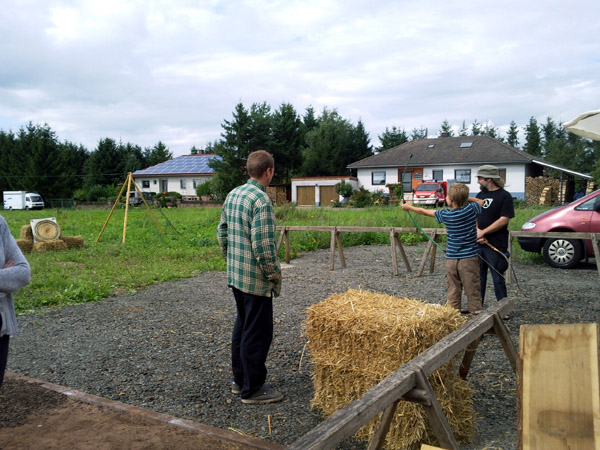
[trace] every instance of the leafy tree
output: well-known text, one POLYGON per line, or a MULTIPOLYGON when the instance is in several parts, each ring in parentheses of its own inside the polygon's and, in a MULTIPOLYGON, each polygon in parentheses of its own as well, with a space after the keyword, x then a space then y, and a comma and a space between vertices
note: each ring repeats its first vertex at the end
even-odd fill
POLYGON ((273 116, 273 143, 270 147, 275 160, 276 168, 276 177, 277 181, 285 183, 290 183, 292 174, 302 165, 302 148, 304 136, 303 124, 292 105, 288 103, 282 103, 273 116))
POLYGON ((445 119, 441 126, 440 130, 438 134, 438 137, 440 137, 446 133, 449 137, 453 137, 455 135, 451 125, 450 124, 447 119, 445 119))
POLYGON ((502 142, 503 140, 499 135, 498 133, 498 129, 492 125, 489 121, 485 123, 483 130, 481 134, 485 135, 502 142))
POLYGON ((482 131, 481 124, 475 119, 471 126, 471 135, 473 136, 477 136, 482 134, 482 131))
POLYGON ((364 127, 361 122, 355 127, 345 119, 341 118, 335 110, 330 111, 325 108, 319 120, 319 127, 305 134, 307 147, 304 154, 304 161, 299 174, 306 176, 325 176, 344 175, 348 173, 347 165, 356 161, 372 155, 372 150, 368 142, 368 134, 364 131, 364 127))
POLYGON ((319 122, 315 115, 314 107, 310 106, 306 110, 304 116, 303 115, 304 132, 307 133, 313 130, 318 127, 319 122))
POLYGON ((428 135, 428 132, 427 128, 422 127, 418 129, 416 128, 412 129, 410 140, 413 141, 415 140, 426 139, 428 135))
POLYGON ((215 170, 215 175, 213 178, 213 187, 215 192, 220 198, 224 198, 227 193, 237 186, 243 184, 246 180, 246 161, 248 156, 251 151, 251 133, 250 131, 252 119, 248 111, 242 103, 238 103, 233 113, 233 118, 231 121, 225 120, 222 125, 223 131, 221 141, 210 146, 212 151, 217 155, 221 156, 222 160, 217 159, 213 159, 209 162, 209 166, 215 170))
POLYGON ((509 129, 507 133, 507 144, 515 148, 518 148, 519 141, 518 138, 518 128, 515 122, 511 121, 509 129))
POLYGON ((381 145, 377 149, 378 152, 382 152, 386 150, 397 146, 407 142, 409 140, 405 130, 392 126, 391 130, 386 127, 385 131, 380 135, 378 137, 380 141, 381 145))
MULTIPOLYGON (((143 154, 143 158, 148 167, 167 161, 173 158, 173 154, 169 150, 167 146, 160 140, 154 147, 145 149, 143 154)), ((135 147, 138 146, 132 146, 132 148, 127 148, 126 152, 137 156, 135 147)), ((131 144, 127 144, 128 146, 131 144)), ((142 156, 141 154, 138 156, 142 156)))
POLYGON ((523 148, 524 151, 534 156, 542 156, 542 151, 540 131, 538 126, 537 121, 534 117, 531 117, 528 125, 524 127, 525 135, 525 144, 523 148))

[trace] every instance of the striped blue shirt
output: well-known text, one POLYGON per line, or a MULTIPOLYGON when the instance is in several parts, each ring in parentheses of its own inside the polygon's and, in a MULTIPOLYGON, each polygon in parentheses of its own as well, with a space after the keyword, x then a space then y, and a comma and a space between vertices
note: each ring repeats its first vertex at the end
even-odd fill
POLYGON ((435 217, 438 222, 445 224, 447 231, 447 239, 448 243, 446 253, 446 259, 463 259, 476 256, 478 251, 476 221, 477 217, 482 211, 481 207, 478 203, 474 202, 468 204, 461 208, 455 209, 440 209, 435 211, 435 217))

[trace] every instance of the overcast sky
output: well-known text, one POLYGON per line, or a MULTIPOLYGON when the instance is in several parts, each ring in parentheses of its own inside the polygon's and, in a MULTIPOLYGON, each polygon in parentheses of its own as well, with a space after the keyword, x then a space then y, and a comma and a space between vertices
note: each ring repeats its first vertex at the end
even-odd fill
POLYGON ((425 126, 434 137, 445 118, 459 129, 463 122, 489 122, 504 132, 512 120, 524 127, 532 116, 543 122, 549 115, 557 122, 568 121, 583 112, 600 108, 600 0, 531 1, 421 0, 416 1, 256 0, 182 0, 116 1, 2 0, 0 11, 0 130, 16 132, 30 121, 51 126, 61 142, 67 140, 94 150, 99 139, 108 137, 148 148, 162 140, 176 156, 189 153, 190 146, 201 148, 220 137, 223 121, 231 119, 235 105, 267 102, 274 110, 282 103, 291 103, 301 116, 311 104, 319 114, 325 106, 353 123, 362 120, 375 147, 379 145, 378 135, 395 125, 408 131, 425 126))

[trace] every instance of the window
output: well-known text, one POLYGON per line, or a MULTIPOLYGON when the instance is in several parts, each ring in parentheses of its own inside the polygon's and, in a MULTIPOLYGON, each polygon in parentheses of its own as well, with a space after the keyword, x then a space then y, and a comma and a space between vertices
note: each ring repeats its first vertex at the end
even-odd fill
POLYGON ((150 188, 150 181, 148 180, 142 180, 142 188, 150 188))
POLYGON ((193 188, 195 189, 203 182, 200 179, 193 179, 193 188))
POLYGON ((413 185, 412 183, 413 179, 413 175, 412 171, 408 172, 403 172, 402 175, 402 184, 403 192, 405 193, 414 191, 413 190, 413 185))
POLYGON ((579 205, 575 208, 575 210, 582 211, 594 211, 594 206, 595 202, 599 200, 600 196, 596 196, 579 205))
POLYGON ((433 170, 432 173, 432 178, 435 180, 443 181, 443 170, 433 170))
POLYGON ((157 185, 155 184, 157 184, 157 180, 155 180, 157 179, 153 180, 153 184, 157 185))
POLYGON ((435 147, 435 144, 433 143, 431 144, 430 145, 429 143, 428 148, 431 149, 435 147))
POLYGON ((421 172, 415 172, 414 175, 414 180, 417 181, 421 181, 423 178, 423 173, 421 172))
POLYGON ((457 182, 468 184, 471 182, 471 170, 469 169, 456 169, 455 172, 455 178, 457 182))
POLYGON ((373 171, 372 174, 372 185, 385 185, 386 179, 386 172, 384 171, 373 171))
POLYGON ((468 148, 472 147, 473 143, 474 142, 463 142, 460 144, 460 148, 468 148))
POLYGON ((186 180, 184 179, 180 179, 180 188, 182 189, 186 189, 186 180))

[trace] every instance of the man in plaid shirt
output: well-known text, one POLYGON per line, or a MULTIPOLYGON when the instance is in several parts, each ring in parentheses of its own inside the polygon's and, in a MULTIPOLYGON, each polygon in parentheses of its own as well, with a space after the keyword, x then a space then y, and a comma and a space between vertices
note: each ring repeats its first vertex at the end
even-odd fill
POLYGON ((281 288, 281 271, 278 259, 275 238, 275 217, 272 205, 265 189, 272 180, 274 173, 274 159, 267 151, 261 150, 249 154, 247 162, 247 170, 250 177, 247 183, 232 190, 228 195, 224 204, 217 233, 220 248, 227 261, 228 286, 232 288, 237 308, 237 314, 232 337, 232 361, 233 381, 231 387, 232 394, 240 394, 242 403, 252 404, 271 403, 281 401, 284 395, 265 384, 267 372, 265 362, 273 338, 273 315, 272 296, 279 296, 281 288))

